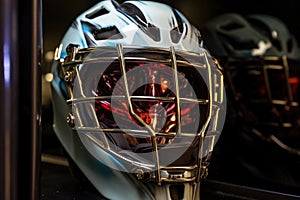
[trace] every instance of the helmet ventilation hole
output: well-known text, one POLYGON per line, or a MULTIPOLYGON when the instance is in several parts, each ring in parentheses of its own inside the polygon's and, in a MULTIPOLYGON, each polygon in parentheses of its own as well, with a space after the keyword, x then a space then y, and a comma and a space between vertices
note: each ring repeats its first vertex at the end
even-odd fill
POLYGON ((86 18, 90 19, 94 19, 95 18, 109 13, 110 12, 106 9, 102 7, 102 8, 96 10, 86 15, 86 18))

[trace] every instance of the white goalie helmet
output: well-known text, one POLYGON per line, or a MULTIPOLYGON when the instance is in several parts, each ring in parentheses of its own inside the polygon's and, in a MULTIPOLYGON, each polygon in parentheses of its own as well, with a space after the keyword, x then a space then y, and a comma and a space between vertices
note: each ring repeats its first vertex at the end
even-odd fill
POLYGON ((56 51, 53 69, 52 93, 54 117, 54 131, 71 158, 100 193, 108 199, 200 199, 199 183, 206 175, 211 154, 221 132, 225 118, 226 104, 222 70, 214 58, 203 48, 200 32, 177 10, 165 4, 148 1, 127 1, 121 4, 114 1, 102 1, 77 17, 65 34, 56 51))

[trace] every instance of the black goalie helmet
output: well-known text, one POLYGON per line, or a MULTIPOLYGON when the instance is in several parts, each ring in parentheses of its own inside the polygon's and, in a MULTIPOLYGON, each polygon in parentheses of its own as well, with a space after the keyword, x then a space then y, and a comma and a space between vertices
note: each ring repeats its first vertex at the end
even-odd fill
POLYGON ((54 130, 67 152, 92 184, 106 197, 110 199, 199 199, 199 183, 206 175, 210 156, 223 126, 226 107, 222 71, 216 60, 203 47, 200 33, 181 13, 167 5, 149 1, 127 1, 121 4, 114 1, 102 1, 79 16, 67 31, 57 49, 53 69, 52 91, 54 115, 54 130))
POLYGON ((225 72, 226 81, 229 95, 231 99, 231 106, 236 111, 231 113, 232 120, 240 120, 236 125, 241 125, 253 132, 265 141, 271 141, 275 143, 281 148, 291 153, 300 155, 300 124, 299 101, 300 89, 299 85, 300 71, 299 60, 300 62, 300 52, 296 40, 282 21, 272 16, 259 14, 255 14, 244 17, 234 13, 229 13, 217 17, 204 25, 201 30, 204 36, 204 45, 220 60, 225 72))

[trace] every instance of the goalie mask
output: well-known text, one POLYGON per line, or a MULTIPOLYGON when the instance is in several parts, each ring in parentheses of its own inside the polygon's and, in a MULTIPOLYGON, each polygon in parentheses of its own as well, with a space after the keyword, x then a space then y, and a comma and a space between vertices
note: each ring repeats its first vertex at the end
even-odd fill
POLYGON ((222 71, 216 60, 202 47, 202 41, 200 33, 181 13, 165 4, 148 1, 127 1, 121 4, 111 1, 102 1, 77 17, 62 39, 61 43, 56 50, 53 72, 52 91, 54 115, 54 130, 67 152, 85 175, 102 195, 110 199, 199 199, 199 183, 206 175, 210 157, 223 125, 226 107, 222 71))
POLYGON ((296 155, 300 155, 300 150, 299 143, 300 139, 299 130, 300 120, 299 103, 300 53, 297 42, 284 23, 277 18, 269 15, 255 14, 243 17, 237 14, 229 13, 216 17, 202 27, 204 38, 204 44, 208 49, 212 51, 214 56, 219 58, 223 67, 232 109, 231 116, 231 121, 237 121, 236 126, 243 128, 257 136, 264 141, 270 142, 277 145, 281 150, 296 155))

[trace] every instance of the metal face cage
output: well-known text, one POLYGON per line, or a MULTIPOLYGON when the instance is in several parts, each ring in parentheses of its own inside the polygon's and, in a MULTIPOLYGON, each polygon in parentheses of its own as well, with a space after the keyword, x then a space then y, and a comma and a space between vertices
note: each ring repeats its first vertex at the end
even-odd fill
POLYGON ((59 63, 58 74, 62 80, 61 89, 64 93, 67 103, 70 107, 70 112, 67 118, 68 123, 93 155, 104 163, 114 168, 135 174, 137 179, 146 181, 153 180, 160 184, 164 182, 191 182, 198 181, 206 176, 210 155, 217 140, 224 121, 225 112, 224 101, 223 75, 217 62, 204 51, 200 53, 185 52, 177 50, 173 47, 169 49, 159 48, 123 46, 119 44, 115 46, 79 49, 77 45, 69 45, 67 49, 68 54, 65 58, 55 60, 59 63), (108 160, 100 158, 104 155, 110 155, 108 160))
POLYGON ((299 81, 300 78, 299 61, 289 59, 285 56, 280 57, 268 56, 269 57, 242 59, 236 58, 228 58, 224 63, 225 74, 227 81, 229 90, 234 98, 235 106, 242 111, 243 117, 247 123, 251 124, 253 131, 263 140, 275 142, 279 147, 292 153, 300 154, 298 146, 299 121, 300 117, 299 106, 299 96, 300 92, 299 81))

